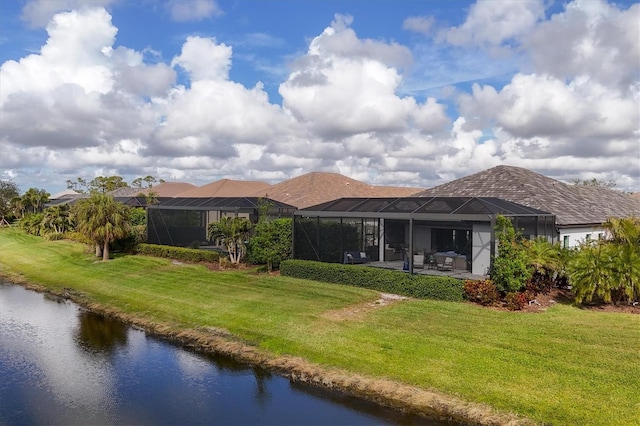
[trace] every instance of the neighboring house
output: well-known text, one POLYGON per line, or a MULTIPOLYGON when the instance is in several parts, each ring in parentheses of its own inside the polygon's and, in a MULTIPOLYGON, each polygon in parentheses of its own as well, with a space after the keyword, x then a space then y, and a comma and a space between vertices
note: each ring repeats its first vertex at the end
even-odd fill
POLYGON ((223 197, 240 197, 255 196, 254 192, 269 188, 271 185, 265 182, 259 181, 246 181, 226 179, 223 179, 201 186, 173 195, 185 198, 223 197))
POLYGON ((574 247, 582 241, 592 238, 597 238, 603 235, 602 223, 612 217, 620 218, 632 216, 640 216, 640 200, 622 192, 607 188, 581 185, 572 185, 561 182, 524 168, 509 166, 499 166, 414 194, 421 197, 443 196, 494 197, 555 214, 556 234, 553 241, 558 241, 565 247, 574 247))
POLYGON ((399 196, 408 195, 419 190, 415 188, 381 187, 369 185, 336 173, 313 172, 287 180, 275 185, 257 181, 243 181, 224 179, 178 194, 172 198, 161 198, 148 209, 148 242, 157 244, 178 245, 192 245, 204 243, 206 239, 206 228, 209 223, 219 221, 221 217, 228 216, 245 217, 253 222, 257 222, 259 202, 268 202, 271 206, 269 215, 273 217, 291 217, 297 208, 347 196, 377 197, 394 195, 399 196))
POLYGON ((345 197, 397 197, 408 196, 417 192, 421 188, 373 186, 337 173, 323 172, 311 172, 300 176, 295 177, 259 190, 253 193, 254 196, 266 196, 272 199, 300 208, 304 208, 345 197))
POLYGON ((268 214, 272 217, 291 217, 296 208, 292 206, 273 200, 256 197, 175 197, 171 198, 159 198, 156 203, 147 206, 147 243, 180 246, 191 246, 208 245, 207 238, 207 227, 209 223, 218 221, 223 217, 244 217, 255 223, 258 218, 260 203, 265 202, 269 204, 268 214))

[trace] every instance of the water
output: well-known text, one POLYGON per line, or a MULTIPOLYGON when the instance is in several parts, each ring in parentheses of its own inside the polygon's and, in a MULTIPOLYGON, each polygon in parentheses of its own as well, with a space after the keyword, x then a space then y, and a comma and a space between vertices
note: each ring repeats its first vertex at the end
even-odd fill
POLYGON ((97 425, 102 424, 177 424, 326 425, 417 424, 440 425, 444 424, 396 412, 347 395, 293 382, 262 369, 245 366, 225 357, 193 353, 115 321, 85 311, 71 302, 26 290, 19 286, 0 282, 0 425, 31 424, 97 425))

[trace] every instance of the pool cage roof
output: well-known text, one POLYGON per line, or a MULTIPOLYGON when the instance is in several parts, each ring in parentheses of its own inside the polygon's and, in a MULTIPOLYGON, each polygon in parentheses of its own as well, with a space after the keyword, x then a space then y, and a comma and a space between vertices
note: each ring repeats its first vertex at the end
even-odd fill
POLYGON ((487 220, 487 216, 501 215, 506 216, 554 216, 553 214, 494 197, 402 197, 400 198, 343 198, 327 202, 299 210, 294 215, 299 216, 342 217, 373 217, 431 219, 454 219, 487 220))
POLYGON ((177 197, 173 198, 166 198, 158 200, 158 203, 148 205, 148 209, 186 210, 214 210, 223 211, 246 210, 254 210, 258 208, 261 202, 267 202, 270 206, 270 210, 291 211, 296 210, 296 207, 264 197, 204 197, 198 198, 177 197))

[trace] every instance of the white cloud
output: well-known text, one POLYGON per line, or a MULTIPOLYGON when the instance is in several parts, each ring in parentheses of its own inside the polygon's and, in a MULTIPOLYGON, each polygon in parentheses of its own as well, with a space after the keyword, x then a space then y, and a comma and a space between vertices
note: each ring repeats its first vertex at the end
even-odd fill
POLYGON ((283 98, 283 105, 300 121, 308 125, 318 134, 326 138, 340 138, 359 133, 374 132, 397 132, 406 129, 412 120, 425 130, 437 129, 448 123, 443 106, 431 101, 425 105, 418 105, 412 97, 401 98, 396 93, 403 78, 394 65, 408 64, 411 60, 410 53, 405 47, 372 40, 360 40, 349 26, 352 19, 338 15, 335 21, 310 43, 307 54, 292 64, 292 71, 287 80, 280 87, 279 91, 283 98))
POLYGON ((28 0, 22 10, 22 14, 21 18, 33 27, 45 27, 54 15, 60 12, 73 10, 74 9, 79 9, 85 6, 90 7, 105 7, 113 3, 118 0, 32 0, 28 0))
POLYGON ((517 39, 530 32, 538 21, 544 18, 544 0, 538 0, 498 1, 488 0, 478 0, 477 4, 472 5, 465 21, 462 25, 444 30, 439 35, 452 45, 467 46, 484 46, 491 47, 499 46, 506 41, 517 39))
POLYGON ((429 35, 435 22, 435 18, 431 17, 421 16, 413 16, 406 18, 403 22, 403 29, 404 29, 425 35, 429 35))
POLYGON ((579 0, 568 4, 564 11, 553 16, 548 20, 539 24, 524 44, 532 60, 535 70, 553 75, 561 79, 572 79, 577 76, 585 76, 607 86, 627 90, 637 81, 640 74, 640 4, 635 4, 625 10, 599 0, 579 0))
POLYGON ((178 22, 195 21, 202 20, 213 16, 220 15, 222 12, 215 0, 169 0, 166 5, 172 19, 178 22))
POLYGON ((231 64, 232 48, 222 43, 218 45, 214 38, 188 37, 182 48, 181 54, 173 59, 171 64, 173 67, 177 65, 189 72, 191 81, 206 80, 227 80, 229 71, 231 64))

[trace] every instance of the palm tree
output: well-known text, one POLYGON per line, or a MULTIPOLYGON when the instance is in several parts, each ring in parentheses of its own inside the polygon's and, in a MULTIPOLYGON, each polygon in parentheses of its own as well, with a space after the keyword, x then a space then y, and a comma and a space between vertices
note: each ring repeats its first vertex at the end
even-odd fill
POLYGON ((104 261, 109 260, 109 244, 118 239, 125 238, 129 233, 131 228, 130 219, 130 209, 125 205, 115 201, 113 197, 105 194, 96 193, 89 198, 80 201, 75 207, 75 216, 78 231, 96 244, 96 256, 99 256, 101 246, 102 248, 102 257, 104 261))
POLYGON ((24 215, 26 208, 25 203, 23 197, 19 196, 16 196, 11 199, 10 203, 12 211, 14 215, 17 219, 21 219, 24 215))
POLYGON ((246 253, 246 248, 245 241, 247 240, 251 227, 251 223, 248 219, 239 217, 224 217, 218 222, 213 222, 208 225, 207 230, 207 238, 215 242, 226 247, 229 254, 230 261, 235 264, 239 263, 246 253))
POLYGON ((42 189, 30 188, 23 196, 23 201, 26 207, 30 207, 33 213, 41 212, 44 205, 49 199, 49 194, 46 190, 42 189))
POLYGON ((43 213, 44 214, 42 226, 46 231, 45 232, 63 233, 72 228, 72 223, 70 213, 69 205, 56 205, 45 209, 43 213))

